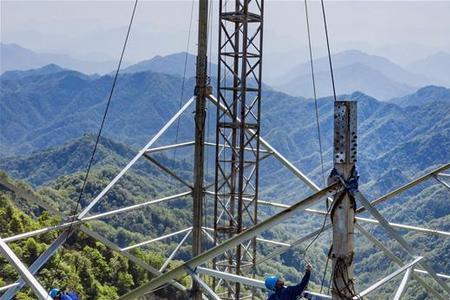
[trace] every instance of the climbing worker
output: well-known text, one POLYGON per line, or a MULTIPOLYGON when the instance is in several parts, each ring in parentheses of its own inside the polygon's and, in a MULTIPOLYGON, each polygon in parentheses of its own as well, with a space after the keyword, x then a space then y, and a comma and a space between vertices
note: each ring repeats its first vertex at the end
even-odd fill
POLYGON ((305 274, 302 279, 300 283, 294 286, 290 286, 286 287, 284 285, 284 281, 278 276, 270 276, 265 279, 265 284, 266 288, 273 292, 269 297, 268 300, 295 300, 298 296, 303 296, 307 297, 309 295, 302 294, 306 288, 309 281, 312 268, 308 263, 305 270, 305 274))
POLYGON ((49 296, 51 297, 55 300, 79 300, 79 298, 77 294, 75 292, 71 291, 67 292, 63 292, 59 289, 58 288, 54 288, 50 291, 49 296))

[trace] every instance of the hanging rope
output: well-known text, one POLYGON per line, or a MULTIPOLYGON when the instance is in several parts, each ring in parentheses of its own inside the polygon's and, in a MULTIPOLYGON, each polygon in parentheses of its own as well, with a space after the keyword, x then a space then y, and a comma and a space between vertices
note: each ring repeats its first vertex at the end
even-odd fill
POLYGON ((319 147, 321 167, 323 186, 325 187, 326 185, 323 154, 322 145, 321 133, 320 124, 319 111, 317 99, 317 92, 316 87, 314 67, 313 56, 310 28, 307 0, 304 1, 306 23, 308 40, 309 52, 310 61, 311 75, 313 90, 314 99, 315 107, 315 112, 317 131, 319 147))
MULTIPOLYGON (((320 293, 322 293, 324 285, 327 272, 330 259, 330 255, 332 250, 332 244, 329 249, 325 266, 324 271, 322 277, 320 291, 320 293)), ((328 292, 329 294, 329 291, 328 292)))
POLYGON ((329 39, 327 23, 326 19, 326 15, 324 3, 324 0, 321 0, 322 14, 323 15, 324 27, 326 38, 327 47, 329 64, 333 91, 334 101, 337 101, 336 91, 335 84, 333 68, 332 63, 332 59, 331 55, 329 39))
MULTIPOLYGON (((311 36, 309 17, 308 6, 307 0, 304 1, 305 11, 305 15, 307 31, 309 52, 310 63, 312 84, 313 88, 313 92, 315 107, 315 112, 317 132, 319 147, 321 168, 322 176, 323 186, 326 186, 325 172, 324 167, 323 151, 322 144, 320 124, 319 111, 317 99, 317 93, 315 77, 313 56, 311 36)), ((322 291, 327 271, 329 262, 329 255, 327 255, 327 259, 323 273, 321 283, 320 294, 322 291)), ((326 223, 326 219, 329 217, 326 213, 324 222, 321 230, 316 238, 320 235, 326 223)), ((330 206, 326 198, 326 203, 327 211, 330 212, 330 206)), ((332 245, 329 249, 331 250, 332 245)))
POLYGON ((303 256, 306 261, 306 259, 307 253, 309 249, 312 245, 319 237, 324 230, 325 226, 326 226, 326 222, 328 218, 328 216, 331 210, 332 206, 330 205, 328 209, 326 214, 325 215, 322 225, 318 233, 317 234, 311 241, 304 250, 303 252, 303 256))
MULTIPOLYGON (((179 110, 181 109, 184 96, 185 84, 186 79, 187 67, 189 53, 188 53, 190 45, 191 33, 193 19, 194 5, 195 4, 194 0, 192 0, 191 6, 190 17, 189 27, 188 32, 188 36, 186 46, 183 74, 179 100, 178 109, 179 110)), ((175 142, 173 143, 177 144, 178 142, 180 123, 181 116, 177 119, 176 131, 175 142)), ((172 168, 175 168, 175 163, 177 151, 177 147, 176 149, 175 147, 172 161, 173 165, 172 168)))

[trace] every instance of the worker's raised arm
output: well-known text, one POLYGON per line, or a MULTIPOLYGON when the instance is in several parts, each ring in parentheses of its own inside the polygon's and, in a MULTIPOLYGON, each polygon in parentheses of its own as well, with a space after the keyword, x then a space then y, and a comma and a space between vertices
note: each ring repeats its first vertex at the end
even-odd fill
POLYGON ((286 290, 290 295, 292 298, 293 299, 294 299, 302 294, 302 293, 306 288, 309 282, 312 268, 311 267, 310 265, 307 265, 305 272, 305 274, 302 279, 300 283, 294 286, 287 287, 286 290))

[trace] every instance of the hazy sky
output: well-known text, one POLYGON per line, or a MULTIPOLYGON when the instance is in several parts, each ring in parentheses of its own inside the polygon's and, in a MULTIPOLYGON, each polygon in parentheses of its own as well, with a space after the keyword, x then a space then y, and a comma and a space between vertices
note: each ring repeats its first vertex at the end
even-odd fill
MULTIPOLYGON (((16 43, 35 50, 69 54, 78 58, 100 60, 117 59, 134 1, 1 1, 1 40, 5 43, 16 43)), ((356 48, 373 54, 384 55, 397 62, 403 64, 439 51, 450 52, 450 1, 433 2, 429 1, 326 1, 327 14, 332 48, 333 52, 356 48)), ((125 59, 129 62, 147 59, 157 54, 166 54, 186 50, 192 1, 141 1, 138 6, 136 18, 125 59)), ((286 65, 306 60, 306 33, 303 1, 266 1, 265 12, 265 59, 267 63, 286 65)), ((325 54, 325 44, 320 6, 319 1, 309 1, 313 40, 316 57, 325 54)), ((189 52, 195 52, 198 1, 195 3, 189 52)), ((213 27, 214 41, 217 33, 217 1, 212 4, 214 11, 213 27)), ((211 47, 217 48, 214 42, 211 47)))

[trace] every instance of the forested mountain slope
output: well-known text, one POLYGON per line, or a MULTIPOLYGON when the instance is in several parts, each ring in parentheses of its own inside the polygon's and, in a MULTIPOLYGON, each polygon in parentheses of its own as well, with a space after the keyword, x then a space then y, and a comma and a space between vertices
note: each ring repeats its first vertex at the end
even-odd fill
MULTIPOLYGON (((86 132, 96 132, 99 123, 98 119, 103 113, 107 96, 111 88, 112 77, 108 76, 96 77, 90 77, 74 71, 62 71, 56 73, 28 76, 13 80, 0 76, 0 92, 1 96, 0 107, 2 114, 0 125, 2 130, 0 139, 3 153, 20 153, 62 144, 70 139, 76 138, 86 132)), ((154 134, 155 130, 163 125, 178 108, 181 95, 181 77, 149 72, 141 73, 125 74, 120 77, 115 92, 105 130, 107 134, 128 143, 139 144, 145 144, 150 135, 154 134)), ((183 98, 184 102, 191 97, 193 88, 193 78, 186 83, 186 94, 183 98)))
MULTIPOLYGON (((65 214, 70 214, 75 204, 73 200, 77 198, 81 185, 82 173, 77 171, 85 163, 75 156, 72 149, 91 149, 93 136, 85 136, 62 147, 35 153, 29 157, 11 159, 8 163, 3 162, 0 168, 13 170, 19 168, 23 171, 14 175, 32 181, 35 176, 40 179, 39 170, 47 174, 46 166, 51 165, 53 160, 60 161, 61 167, 60 173, 50 171, 44 186, 37 183, 39 196, 65 214), (32 173, 33 177, 27 177, 27 173, 32 173)), ((168 205, 158 205, 116 216, 102 219, 105 223, 96 222, 94 229, 122 247, 137 243, 156 236, 184 228, 190 225, 191 204, 186 200, 172 200, 168 205)), ((425 190, 415 189, 394 200, 393 205, 384 205, 385 216, 391 221, 445 230, 449 230, 450 212, 446 203, 448 199, 448 191, 440 185, 426 183, 425 190)), ((118 183, 118 185, 94 208, 94 214, 153 199, 162 194, 174 193, 175 184, 162 175, 158 175, 153 168, 146 167, 145 161, 118 183)), ((100 191, 119 170, 117 166, 124 163, 123 156, 131 150, 124 151, 127 147, 103 138, 99 157, 109 157, 102 160, 97 160, 89 180, 86 194, 82 202, 83 207, 100 191)), ((395 268, 362 238, 358 239, 357 271, 359 284, 365 286, 395 268)), ((446 273, 450 261, 442 260, 434 260, 450 251, 449 238, 424 237, 418 234, 409 234, 408 239, 422 253, 428 253, 431 257, 435 268, 440 272, 446 273)), ((260 268, 262 274, 277 272, 284 274, 287 280, 297 281, 305 264, 301 259, 301 251, 293 249, 282 255, 281 260, 270 262, 260 268)), ((289 240, 298 238, 302 233, 320 226, 321 217, 313 218, 300 214, 300 224, 293 220, 276 228, 264 236, 277 240, 289 240), (301 228, 294 235, 287 228, 301 228)), ((316 270, 313 277, 313 282, 320 283, 320 272, 324 267, 327 250, 327 233, 309 251, 308 259, 313 262, 316 270)), ((169 240, 142 249, 150 252, 169 253, 175 245, 169 240)), ((189 258, 190 247, 185 246, 178 257, 184 259, 189 258)), ((386 236, 381 229, 375 229, 374 233, 381 239, 386 240, 386 236)), ((391 290, 386 287, 377 299, 383 299, 391 290)), ((287 196, 280 200, 290 202, 300 198, 287 196)), ((178 173, 190 165, 175 165, 178 173)), ((388 242, 388 246, 402 253, 395 243, 388 242)), ((270 247, 260 249, 262 255, 270 252, 270 247)), ((411 289, 410 296, 421 289, 416 287, 411 289)), ((168 165, 172 165, 170 159, 160 157, 168 165)), ((262 190, 273 189, 270 185, 264 184, 262 190)), ((409 260, 403 252, 404 259, 409 260)))
POLYGON ((404 97, 396 98, 391 99, 390 102, 394 103, 403 107, 410 106, 415 106, 426 105, 435 102, 450 102, 450 89, 448 88, 433 86, 428 86, 415 91, 417 92, 412 94, 404 97))
MULTIPOLYGON (((45 288, 57 287, 76 291, 82 299, 98 299, 107 300, 114 299, 128 291, 150 280, 152 275, 126 258, 108 248, 100 242, 94 240, 83 233, 78 232, 69 238, 62 248, 44 266, 38 273, 38 279, 45 288)), ((13 193, 0 189, 0 233, 3 238, 47 226, 56 225, 61 221, 59 217, 52 216, 43 211, 33 204, 20 199, 13 193), (17 205, 21 205, 26 212, 22 211, 17 205)), ((57 230, 52 232, 10 243, 10 246, 26 265, 31 265, 34 261, 56 238, 58 234, 57 230)), ((0 256, 0 282, 1 286, 17 281, 18 275, 14 269, 4 258, 0 256)), ((156 252, 145 252, 138 249, 132 252, 145 262, 156 268, 162 267, 163 256, 156 252)), ((184 295, 170 286, 157 292, 154 297, 147 299, 165 299, 169 297, 176 299, 185 299, 187 295, 184 295)), ((18 300, 27 300, 36 299, 27 286, 14 298, 18 300)), ((12 184, 27 189, 22 183, 12 182, 2 174, 2 181, 7 180, 12 184)), ((110 226, 98 221, 95 225, 100 225, 106 229, 110 226)), ((123 235, 130 234, 124 231, 123 235)), ((186 284, 186 280, 181 281, 186 284)))
MULTIPOLYGON (((0 124, 2 128, 0 135, 3 157, 18 154, 26 154, 32 151, 60 145, 87 132, 96 133, 112 78, 108 76, 93 78, 77 72, 63 70, 57 73, 23 76, 17 79, 0 78, 1 97, 0 106, 2 113, 0 124)), ((428 87, 426 93, 419 92, 408 98, 408 102, 423 104, 404 107, 382 102, 360 93, 342 97, 359 101, 359 129, 361 162, 370 159, 377 159, 402 143, 424 136, 431 136, 435 134, 446 134, 445 130, 449 128, 450 101, 442 95, 442 87, 428 87)), ((142 146, 154 135, 178 108, 181 95, 181 77, 149 72, 121 75, 112 103, 105 127, 105 135, 115 140, 134 146, 142 146)), ((301 162, 301 166, 309 172, 317 165, 318 159, 312 157, 317 157, 317 139, 313 101, 289 96, 275 91, 264 91, 262 106, 263 122, 262 135, 277 146, 280 151, 292 160, 301 162)), ((331 132, 333 108, 331 98, 321 98, 319 102, 320 118, 325 149, 331 149, 331 132)), ((182 126, 179 126, 178 140, 183 141, 193 139, 192 110, 188 110, 184 116, 182 126)), ((192 95, 194 79, 190 78, 187 83, 183 96, 183 102, 192 95)), ((211 118, 208 122, 213 140, 215 107, 211 106, 208 111, 211 118)), ((174 142, 176 133, 174 128, 161 138, 163 142, 174 142)))
MULTIPOLYGON (((2 96, 0 104, 3 114, 1 120, 1 150, 0 167, 13 177, 25 180, 36 188, 39 195, 67 215, 73 209, 81 184, 82 177, 93 146, 94 136, 86 133, 96 133, 111 82, 111 77, 92 77, 76 72, 52 68, 52 72, 23 73, 0 77, 2 96)), ((358 101, 358 163, 362 191, 370 198, 380 195, 450 160, 450 102, 444 97, 442 88, 428 87, 426 93, 418 92, 402 101, 402 105, 382 102, 361 93, 354 93, 339 98, 358 101)), ((121 75, 105 130, 82 203, 84 207, 96 196, 134 155, 179 107, 181 77, 148 72, 121 75)), ((263 97, 263 114, 262 135, 297 166, 322 186, 322 181, 313 101, 273 91, 265 91, 263 97)), ((95 225, 97 230, 121 246, 126 246, 163 234, 186 228, 191 223, 191 203, 186 198, 128 213, 123 217, 110 217, 95 225)), ((448 190, 430 181, 382 206, 389 221, 449 230, 448 190)), ((170 179, 143 160, 137 164, 99 204, 92 212, 102 212, 186 190, 183 186, 170 179)), ((261 164, 261 198, 291 204, 311 191, 269 157, 261 164)), ((361 286, 366 286, 395 268, 362 238, 358 242, 356 270, 361 286)), ((409 234, 408 238, 420 252, 430 254, 434 267, 444 274, 450 267, 450 260, 439 260, 450 251, 449 239, 409 234)), ((291 240, 321 224, 322 218, 302 215, 298 218, 276 227, 265 236, 282 241, 291 240)), ((326 174, 331 169, 333 98, 323 98, 318 100, 326 174)), ((260 267, 260 274, 279 272, 286 275, 288 280, 297 281, 304 265, 299 250, 291 250, 279 260, 260 267)), ((172 168, 189 182, 192 175, 191 152, 184 150, 155 157, 172 168)), ((319 283, 328 250, 325 234, 312 248, 309 258, 315 265, 314 282, 319 283)), ((192 109, 188 111, 179 127, 177 140, 175 129, 162 139, 162 143, 193 140, 192 109)), ((174 243, 156 243, 145 250, 167 253, 174 247, 174 243)), ((208 110, 208 137, 213 141, 215 108, 211 105, 208 110)), ((418 286, 408 290, 408 299, 426 299, 418 286)), ((191 94, 194 79, 189 79, 186 86, 185 99, 191 94)), ((386 287, 375 299, 386 299, 389 291, 386 287)), ((178 258, 189 258, 189 247, 185 247, 178 258)), ((378 229, 372 229, 378 237, 387 240, 383 232, 378 229)), ((277 210, 262 209, 263 217, 277 210)), ((391 242, 385 242, 389 246, 401 253, 391 242)), ((262 248, 262 253, 268 253, 269 248, 262 248)))

